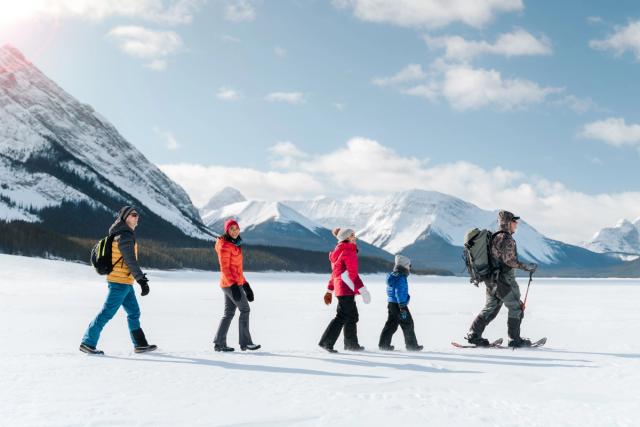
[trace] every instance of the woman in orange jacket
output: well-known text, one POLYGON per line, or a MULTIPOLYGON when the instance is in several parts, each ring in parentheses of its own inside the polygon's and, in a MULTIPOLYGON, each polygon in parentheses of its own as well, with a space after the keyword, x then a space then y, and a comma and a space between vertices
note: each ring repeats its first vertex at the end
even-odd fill
POLYGON ((234 351, 234 348, 228 347, 226 341, 228 329, 235 314, 236 308, 240 311, 239 324, 239 343, 242 351, 259 349, 261 346, 253 343, 249 329, 250 302, 254 300, 253 292, 243 273, 242 240, 240 236, 240 229, 237 221, 230 219, 224 223, 224 234, 217 239, 215 247, 219 262, 221 273, 220 285, 224 294, 225 304, 224 313, 214 339, 215 351, 226 352, 234 351))

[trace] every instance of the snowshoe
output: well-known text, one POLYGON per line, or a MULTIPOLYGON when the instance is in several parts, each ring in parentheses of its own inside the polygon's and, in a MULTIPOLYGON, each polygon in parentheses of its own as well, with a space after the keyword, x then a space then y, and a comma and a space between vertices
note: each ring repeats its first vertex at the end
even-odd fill
POLYGON ((503 340, 501 337, 493 342, 490 342, 488 346, 479 346, 472 344, 465 345, 457 342, 451 342, 451 343, 454 347, 461 348, 507 348, 502 346, 503 340))
POLYGON ((251 344, 245 346, 241 346, 241 351, 245 351, 250 350, 248 351, 253 351, 257 350, 261 348, 261 345, 251 344))
POLYGON ((407 347, 407 351, 414 352, 418 352, 423 350, 424 348, 424 346, 422 345, 415 345, 417 346, 407 347))
POLYGON ((394 351, 395 349, 396 348, 392 345, 388 345, 390 346, 380 346, 379 349, 381 351, 394 351))
POLYGON ((465 338, 468 342, 468 343, 477 347, 487 347, 491 346, 491 343, 486 339, 475 333, 469 333, 465 338))
POLYGON ((365 350, 365 347, 358 345, 356 346, 345 347, 345 351, 349 351, 360 352, 365 350))
POLYGON ((518 337, 519 338, 512 339, 509 341, 508 346, 512 348, 532 347, 532 341, 526 338, 522 338, 518 337))
POLYGON ((231 347, 229 347, 225 345, 217 345, 217 343, 214 347, 214 350, 217 352, 231 352, 235 351, 235 349, 231 347))
POLYGON ((100 350, 96 349, 96 347, 81 343, 80 347, 79 345, 79 350, 84 353, 92 355, 104 355, 104 352, 100 350))

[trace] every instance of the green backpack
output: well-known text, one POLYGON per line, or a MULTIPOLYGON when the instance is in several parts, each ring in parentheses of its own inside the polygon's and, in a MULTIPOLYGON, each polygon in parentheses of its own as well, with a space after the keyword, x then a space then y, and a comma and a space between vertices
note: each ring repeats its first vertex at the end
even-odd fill
POLYGON ((496 270, 491 254, 491 242, 494 235, 490 230, 474 228, 465 234, 464 241, 463 258, 470 277, 470 282, 477 287, 482 282, 489 284, 493 281, 493 277, 496 270))

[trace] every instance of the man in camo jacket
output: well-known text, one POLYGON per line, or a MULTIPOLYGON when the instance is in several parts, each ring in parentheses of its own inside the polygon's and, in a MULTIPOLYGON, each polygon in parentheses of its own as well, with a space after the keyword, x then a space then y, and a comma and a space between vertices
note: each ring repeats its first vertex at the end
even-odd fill
POLYGON ((498 215, 499 230, 493 235, 491 243, 491 254, 494 264, 498 269, 493 286, 487 286, 486 305, 473 322, 466 338, 469 343, 479 346, 489 346, 489 341, 481 336, 486 327, 498 314, 503 304, 508 307, 508 331, 510 347, 526 347, 531 345, 531 340, 520 338, 520 327, 523 315, 520 289, 515 276, 515 269, 533 272, 537 269, 537 265, 533 263, 527 264, 520 262, 518 258, 516 242, 513 236, 517 229, 519 218, 510 212, 502 210, 498 215))

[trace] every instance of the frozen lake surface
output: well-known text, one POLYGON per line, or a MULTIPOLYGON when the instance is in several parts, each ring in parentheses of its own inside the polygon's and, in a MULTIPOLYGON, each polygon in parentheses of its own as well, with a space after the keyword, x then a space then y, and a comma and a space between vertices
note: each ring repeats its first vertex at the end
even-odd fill
MULTIPOLYGON (((0 255, 0 426, 189 426, 266 425, 325 426, 333 425, 534 426, 636 426, 640 419, 640 285, 634 280, 534 279, 522 331, 527 338, 550 337, 546 348, 532 350, 453 349, 451 340, 461 341, 484 300, 484 292, 471 286, 465 278, 410 277, 411 308, 419 341, 426 349, 420 353, 406 353, 400 330, 394 338, 394 345, 402 350, 387 354, 377 351, 378 337, 386 318, 385 275, 362 276, 374 301, 366 306, 358 298, 360 343, 368 349, 365 353, 328 354, 317 347, 319 337, 336 310, 323 304, 322 298, 329 275, 286 273, 247 273, 257 298, 252 305, 251 328, 254 341, 264 346, 259 353, 214 353, 211 342, 224 306, 216 273, 185 271, 150 271, 150 296, 138 297, 142 310, 142 325, 150 342, 159 345, 159 352, 142 355, 133 354, 123 310, 105 327, 99 346, 107 356, 92 358, 76 350, 86 326, 98 312, 106 295, 106 283, 88 266, 73 263, 0 255)), ((506 310, 485 331, 486 338, 506 337, 506 310)), ((238 348, 236 319, 229 334, 229 345, 238 348)), ((520 280, 523 295, 527 280, 520 280)), ((342 349, 342 338, 335 348, 342 349)))

